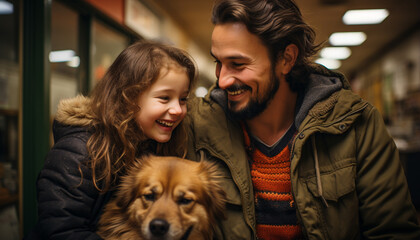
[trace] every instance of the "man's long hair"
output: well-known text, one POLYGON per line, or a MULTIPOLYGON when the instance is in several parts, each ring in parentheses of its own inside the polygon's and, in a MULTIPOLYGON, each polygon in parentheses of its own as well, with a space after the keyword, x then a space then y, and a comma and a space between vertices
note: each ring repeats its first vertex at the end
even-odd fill
POLYGON ((299 53, 294 66, 290 72, 286 77, 292 91, 297 91, 305 87, 307 78, 309 73, 308 66, 310 63, 310 59, 319 49, 319 45, 314 45, 315 35, 314 30, 307 24, 303 21, 301 13, 299 9, 293 0, 219 0, 215 2, 212 14, 212 23, 216 25, 219 24, 239 22, 245 25, 250 33, 255 34, 263 43, 268 49, 270 55, 272 66, 276 63, 278 58, 289 44, 294 44, 299 48, 299 53))

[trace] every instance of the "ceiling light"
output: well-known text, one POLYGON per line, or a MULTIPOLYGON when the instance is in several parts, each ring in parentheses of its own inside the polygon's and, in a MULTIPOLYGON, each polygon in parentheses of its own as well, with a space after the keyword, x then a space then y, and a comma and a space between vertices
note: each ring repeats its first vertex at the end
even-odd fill
POLYGON ((12 14, 13 12, 13 4, 10 3, 6 1, 2 0, 0 0, 0 15, 12 14))
POLYGON ((336 46, 356 46, 362 44, 366 39, 366 34, 362 32, 335 32, 337 33, 333 33, 329 38, 329 41, 331 45, 336 46))
POLYGON ((389 14, 388 10, 384 9, 365 9, 363 10, 350 10, 345 13, 343 17, 343 22, 348 25, 355 25, 374 24, 378 24, 382 22, 389 14))
POLYGON ((70 67, 75 68, 79 67, 80 63, 80 58, 77 56, 73 56, 75 57, 71 57, 73 58, 65 64, 70 67))
POLYGON ((351 50, 347 47, 327 47, 323 49, 322 49, 320 53, 320 54, 322 58, 333 59, 347 59, 351 54, 351 50))
POLYGON ((327 68, 332 70, 337 69, 341 66, 341 62, 340 61, 335 59, 330 59, 320 58, 315 61, 315 62, 324 66, 327 68))
POLYGON ((75 57, 75 52, 72 50, 61 50, 59 51, 54 51, 50 52, 49 57, 50 62, 67 62, 73 60, 74 55, 75 57))

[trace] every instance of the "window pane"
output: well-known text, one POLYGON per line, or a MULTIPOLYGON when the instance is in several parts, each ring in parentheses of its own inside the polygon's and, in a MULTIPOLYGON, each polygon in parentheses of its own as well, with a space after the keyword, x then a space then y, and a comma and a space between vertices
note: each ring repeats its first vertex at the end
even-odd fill
POLYGON ((122 34, 102 24, 101 22, 94 20, 92 25, 93 29, 92 39, 93 43, 92 48, 92 55, 91 88, 92 89, 96 83, 103 77, 105 73, 108 68, 119 54, 122 51, 128 46, 129 42, 128 38, 122 34))
POLYGON ((18 50, 18 31, 17 12, 15 1, 8 1, 0 0, 0 4, 4 5, 3 10, 0 11, 0 83, 0 109, 14 110, 18 110, 19 91, 18 50))
POLYGON ((19 78, 19 64, 18 53, 19 31, 17 0, 0 0, 2 7, 0 10, 0 223, 0 239, 19 239, 18 206, 18 185, 18 138, 19 94, 19 87, 20 83, 19 78))
POLYGON ((51 32, 51 51, 50 55, 51 69, 50 110, 51 116, 55 115, 59 101, 62 99, 76 96, 79 90, 77 75, 79 65, 78 48, 78 17, 77 13, 67 7, 56 1, 52 1, 51 32))

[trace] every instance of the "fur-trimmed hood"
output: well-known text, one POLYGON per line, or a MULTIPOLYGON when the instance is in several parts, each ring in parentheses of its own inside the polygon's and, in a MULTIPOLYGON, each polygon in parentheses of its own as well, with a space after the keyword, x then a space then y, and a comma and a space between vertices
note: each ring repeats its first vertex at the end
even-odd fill
POLYGON ((60 101, 58 107, 56 115, 53 124, 53 130, 54 142, 57 143, 61 138, 67 137, 69 142, 66 144, 72 145, 72 139, 78 138, 79 139, 85 139, 86 142, 90 135, 89 132, 93 124, 94 116, 91 110, 90 99, 86 97, 80 95, 73 98, 65 99, 60 101))
POLYGON ((91 125, 95 115, 92 114, 90 102, 91 102, 89 98, 80 95, 73 98, 65 99, 60 101, 58 107, 55 119, 57 121, 61 124, 66 125, 83 126, 87 126, 91 125))

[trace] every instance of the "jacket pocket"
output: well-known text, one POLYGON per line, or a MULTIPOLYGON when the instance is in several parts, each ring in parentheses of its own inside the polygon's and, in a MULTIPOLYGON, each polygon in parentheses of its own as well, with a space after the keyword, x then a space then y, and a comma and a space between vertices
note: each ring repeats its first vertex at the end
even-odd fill
MULTIPOLYGON (((355 191, 355 173, 356 167, 353 163, 353 165, 347 166, 328 173, 321 173, 320 179, 323 192, 323 196, 326 200, 333 201, 337 202, 340 198, 354 191, 355 191)), ((318 186, 316 177, 312 177, 307 180, 307 186, 310 192, 316 197, 321 197, 318 190, 319 186, 318 186)))
POLYGON ((311 218, 312 223, 316 223, 316 227, 323 239, 359 239, 360 237, 359 227, 358 202, 356 191, 355 173, 356 169, 355 164, 351 164, 332 171, 321 173, 320 178, 323 192, 322 194, 328 204, 328 207, 322 203, 322 200, 318 190, 318 185, 316 177, 309 178, 306 182, 307 188, 313 197, 308 199, 311 209, 304 209, 311 213, 311 218))

